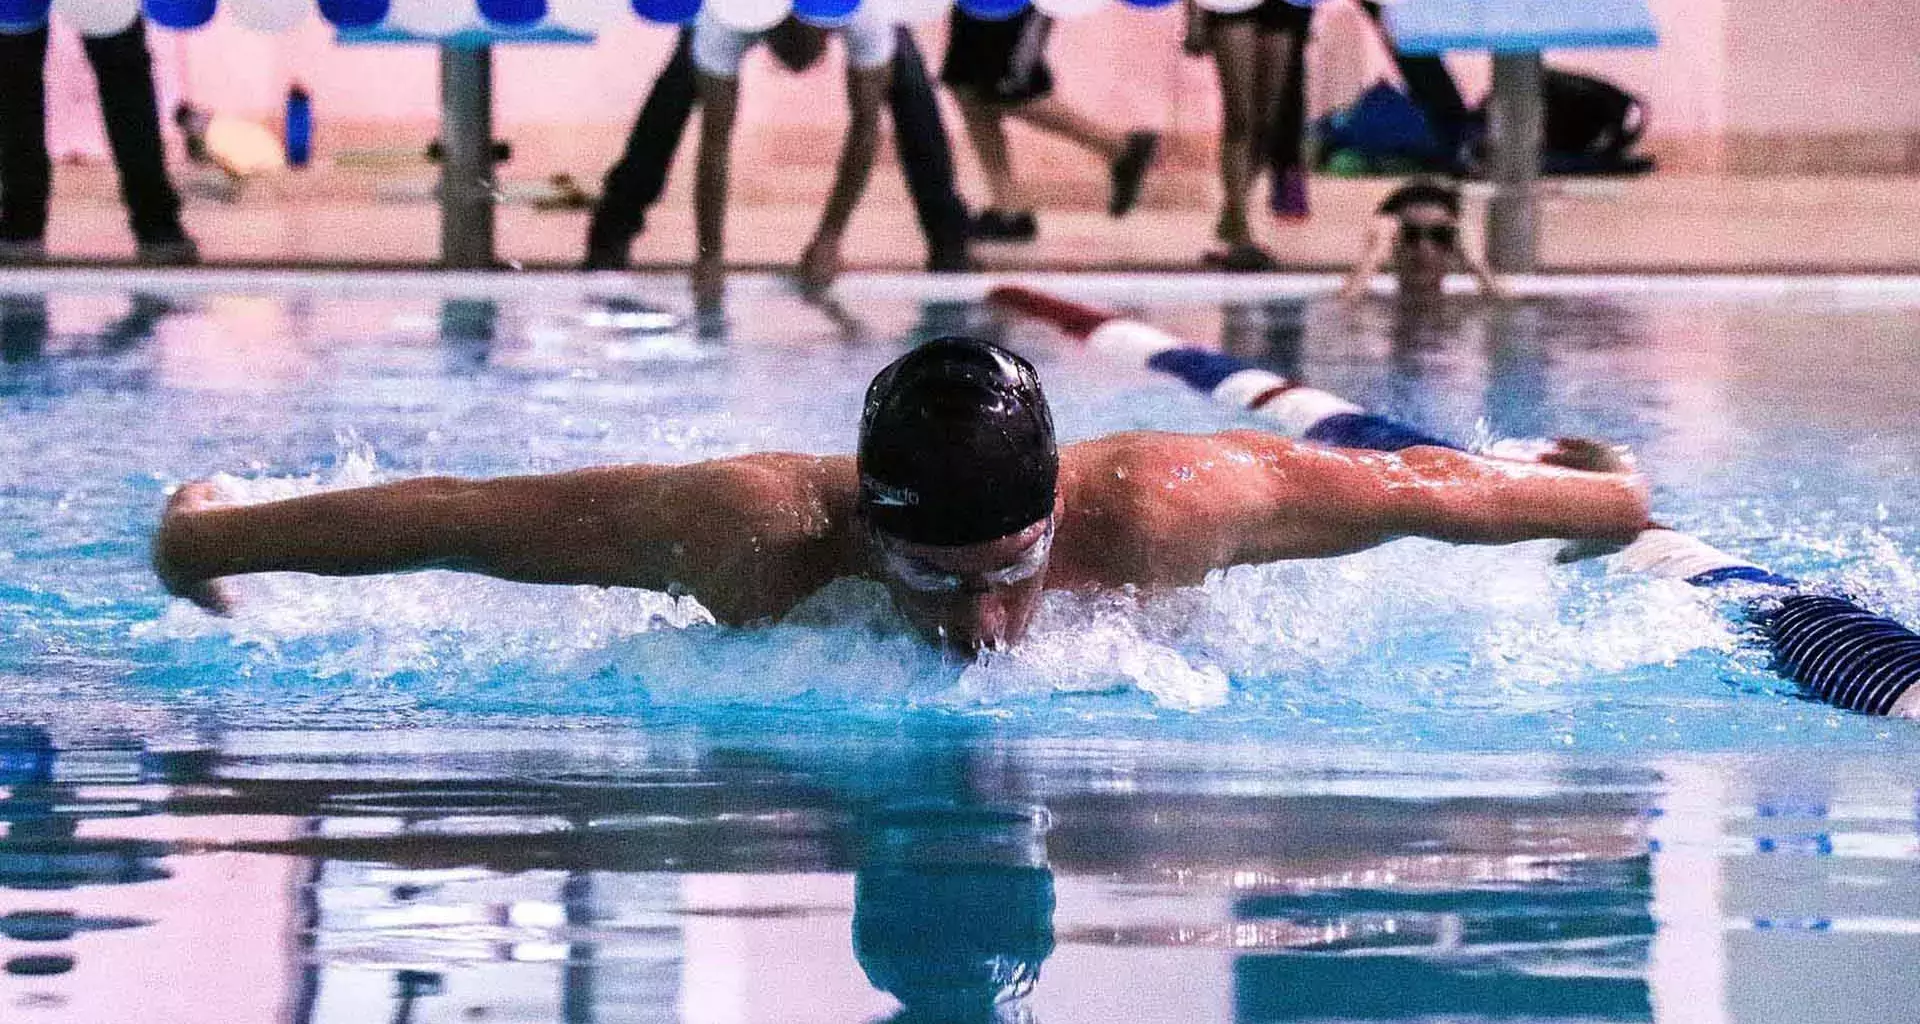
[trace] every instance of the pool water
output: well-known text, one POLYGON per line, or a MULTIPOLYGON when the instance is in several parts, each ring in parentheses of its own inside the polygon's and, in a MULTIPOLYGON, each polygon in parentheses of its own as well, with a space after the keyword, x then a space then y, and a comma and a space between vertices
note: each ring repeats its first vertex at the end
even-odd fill
MULTIPOLYGON (((207 475, 240 502, 416 475, 538 472, 620 461, 681 462, 758 450, 848 451, 867 378, 915 341, 955 331, 999 336, 1039 366, 1065 439, 1138 428, 1205 432, 1248 423, 1167 381, 1102 362, 1040 328, 999 324, 978 305, 984 281, 878 277, 846 281, 835 304, 804 303, 771 280, 740 278, 724 310, 694 310, 674 280, 340 275, 66 275, 10 276, 0 302, 0 1020, 1413 1021, 1906 1021, 1920 983, 1920 740, 1911 723, 1849 715, 1799 697, 1713 596, 1597 563, 1557 567, 1550 544, 1468 549, 1407 540, 1340 560, 1237 568, 1185 591, 1048 597, 1028 644, 963 665, 913 641, 877 586, 843 581, 764 630, 718 629, 696 602, 653 593, 530 587, 444 573, 346 580, 269 575, 238 581, 239 615, 222 621, 164 597, 144 560, 168 488, 207 475)), ((1654 481, 1660 517, 1729 550, 1920 622, 1920 447, 1909 383, 1920 364, 1920 285, 1890 280, 1560 282, 1496 308, 1463 301, 1432 313, 1333 303, 1316 279, 1268 285, 1154 277, 1049 281, 1457 440, 1592 435, 1631 444, 1654 481)))

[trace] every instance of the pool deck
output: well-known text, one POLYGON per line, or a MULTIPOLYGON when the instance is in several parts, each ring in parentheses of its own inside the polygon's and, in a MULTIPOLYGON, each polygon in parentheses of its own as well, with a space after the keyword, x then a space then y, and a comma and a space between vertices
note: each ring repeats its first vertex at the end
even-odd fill
MULTIPOLYGON (((1912 273, 1920 271, 1920 178, 1893 176, 1759 178, 1660 174, 1637 179, 1546 179, 1540 270, 1576 273, 1912 273)), ((211 197, 210 182, 193 169, 180 173, 188 223, 210 264, 246 267, 432 267, 439 247, 433 168, 422 165, 373 175, 331 169, 252 183, 234 202, 211 197)), ((1211 242, 1215 188, 1205 168, 1185 167, 1156 175, 1139 210, 1120 222, 1103 215, 1104 184, 1093 179, 1051 182, 1041 189, 1040 238, 1030 245, 977 245, 979 268, 988 271, 1188 271, 1211 242)), ((729 224, 729 259, 737 267, 770 268, 792 261, 810 233, 827 186, 826 171, 795 167, 791 173, 741 182, 729 224)), ((1362 222, 1394 180, 1319 178, 1313 181, 1314 217, 1297 223, 1262 219, 1256 230, 1288 271, 1336 271, 1355 257, 1362 222)), ((125 263, 132 249, 110 170, 98 167, 59 167, 49 246, 55 264, 125 263)), ((497 252, 506 265, 531 269, 564 269, 578 262, 587 217, 584 211, 538 212, 526 200, 540 181, 508 178, 498 216, 497 252)), ((882 165, 851 230, 846 253, 850 270, 918 270, 925 254, 897 171, 882 165)), ((632 252, 636 269, 668 270, 686 265, 694 245, 688 174, 680 172, 632 252)), ((1469 187, 1468 219, 1477 222, 1484 211, 1484 186, 1469 187)), ((963 175, 963 191, 979 192, 963 175)))

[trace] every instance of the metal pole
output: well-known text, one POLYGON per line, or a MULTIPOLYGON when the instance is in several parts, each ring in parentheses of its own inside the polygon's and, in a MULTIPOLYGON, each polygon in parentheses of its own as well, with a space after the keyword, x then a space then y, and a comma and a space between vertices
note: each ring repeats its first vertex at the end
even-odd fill
POLYGON ((494 264, 494 167, 492 157, 491 92, 491 47, 440 44, 442 172, 440 186, 442 266, 452 269, 491 268, 494 264))
POLYGON ((1487 250, 1490 266, 1501 271, 1531 271, 1537 263, 1538 213, 1535 189, 1543 129, 1542 98, 1542 61, 1539 52, 1521 53, 1495 53, 1493 60, 1493 84, 1490 127, 1493 193, 1489 208, 1487 250))

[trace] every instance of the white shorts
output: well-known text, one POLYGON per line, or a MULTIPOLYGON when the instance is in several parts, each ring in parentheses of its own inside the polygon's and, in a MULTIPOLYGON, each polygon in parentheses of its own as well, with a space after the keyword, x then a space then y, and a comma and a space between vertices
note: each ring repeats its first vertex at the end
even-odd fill
MULTIPOLYGON (((870 70, 890 64, 895 52, 895 25, 885 12, 886 4, 863 2, 845 22, 828 30, 842 38, 847 52, 849 65, 853 70, 870 70)), ((760 32, 743 32, 726 26, 713 17, 710 4, 703 7, 694 24, 691 56, 700 71, 715 78, 736 79, 745 54, 760 38, 760 32)))

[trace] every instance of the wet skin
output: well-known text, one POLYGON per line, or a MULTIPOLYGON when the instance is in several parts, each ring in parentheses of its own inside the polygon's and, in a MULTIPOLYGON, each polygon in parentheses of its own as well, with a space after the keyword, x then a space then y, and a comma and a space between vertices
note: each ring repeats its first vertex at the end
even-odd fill
POLYGON ((1020 561, 1045 523, 980 544, 946 547, 892 543, 927 569, 961 578, 959 587, 936 594, 914 589, 887 568, 881 548, 857 510, 854 459, 766 453, 680 466, 631 465, 486 480, 422 478, 246 506, 222 505, 213 484, 185 484, 168 503, 152 547, 155 571, 168 590, 218 612, 230 606, 219 579, 270 570, 357 576, 433 568, 475 572, 521 582, 636 587, 695 595, 722 623, 747 624, 781 616, 822 585, 842 576, 880 579, 921 632, 967 653, 1020 640, 1042 590, 1186 586, 1227 565, 1349 554, 1403 535, 1485 545, 1549 538, 1625 543, 1648 523, 1647 486, 1637 474, 1612 470, 1590 443, 1565 446, 1536 463, 1484 458, 1438 448, 1413 448, 1394 454, 1322 448, 1255 430, 1208 435, 1129 432, 1063 447, 1050 555, 1033 575, 1006 585, 988 579, 1020 561))

